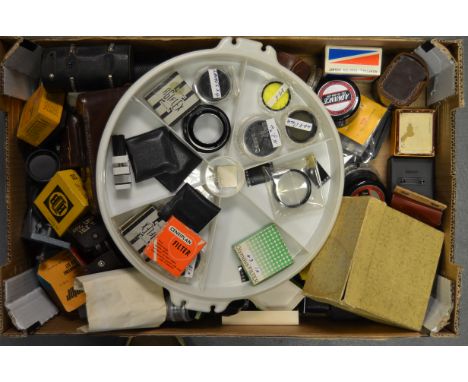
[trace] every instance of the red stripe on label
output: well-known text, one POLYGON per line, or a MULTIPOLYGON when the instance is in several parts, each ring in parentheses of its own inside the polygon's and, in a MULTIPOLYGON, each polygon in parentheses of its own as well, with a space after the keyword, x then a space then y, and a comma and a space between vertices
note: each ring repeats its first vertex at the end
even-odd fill
POLYGON ((373 55, 362 57, 348 59, 336 61, 333 61, 333 64, 337 63, 342 64, 347 64, 368 65, 379 65, 379 56, 380 55, 377 54, 373 55))

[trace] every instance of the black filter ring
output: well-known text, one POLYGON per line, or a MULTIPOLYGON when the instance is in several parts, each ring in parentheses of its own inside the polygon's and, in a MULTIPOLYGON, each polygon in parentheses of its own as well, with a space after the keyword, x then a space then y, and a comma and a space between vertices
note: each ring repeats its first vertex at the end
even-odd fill
POLYGON ((200 105, 185 117, 183 121, 183 131, 184 139, 197 151, 205 153, 210 153, 220 150, 228 141, 231 134, 231 128, 229 119, 225 113, 218 107, 211 105, 200 105), (219 139, 211 143, 202 142, 195 136, 194 129, 195 123, 198 118, 205 114, 212 114, 221 120, 223 131, 219 139))
POLYGON ((288 169, 284 174, 280 176, 280 178, 285 175, 289 172, 293 172, 299 174, 305 179, 307 186, 307 192, 303 199, 299 202, 295 204, 288 204, 284 203, 278 195, 277 188, 275 182, 272 182, 273 192, 273 194, 276 200, 282 205, 288 208, 296 208, 301 206, 305 204, 309 199, 311 195, 312 191, 312 183, 309 176, 304 172, 300 170, 296 169, 288 169))

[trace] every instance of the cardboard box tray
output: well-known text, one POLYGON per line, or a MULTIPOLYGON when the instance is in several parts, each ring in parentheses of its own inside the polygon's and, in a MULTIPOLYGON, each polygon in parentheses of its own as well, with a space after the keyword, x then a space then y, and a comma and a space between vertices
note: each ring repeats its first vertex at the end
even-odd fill
MULTIPOLYGON (((454 263, 455 201, 455 109, 464 106, 463 81, 463 45, 461 40, 441 40, 456 60, 456 94, 437 105, 438 126, 436 141, 436 199, 448 206, 444 216, 442 228, 445 234, 443 250, 439 266, 439 273, 454 282, 454 308, 449 326, 436 336, 454 336, 458 334, 461 281, 461 268, 454 263)), ((7 112, 5 137, 4 180, 6 196, 6 238, 7 256, 0 270, 0 301, 2 308, 0 316, 0 332, 8 336, 22 335, 12 325, 3 307, 3 280, 23 272, 32 266, 33 254, 20 237, 23 219, 26 209, 26 197, 24 163, 16 137, 16 130, 23 105, 23 101, 0 95, 0 111, 7 112)), ((351 321, 334 321, 321 318, 315 318, 303 322, 298 326, 275 327, 221 326, 220 321, 176 324, 164 324, 161 328, 149 330, 137 330, 108 333, 113 335, 136 336, 154 335, 197 336, 261 336, 319 338, 371 338, 420 337, 420 333, 391 327, 365 320, 351 321)), ((398 52, 411 51, 425 41, 421 39, 399 38, 275 37, 250 37, 276 49, 300 55, 310 62, 321 63, 325 44, 371 46, 382 47, 384 51, 384 67, 398 52)), ((190 51, 215 47, 220 39, 215 37, 134 37, 130 38, 116 38, 123 43, 132 43, 136 54, 157 53, 164 59, 190 51)), ((64 316, 57 316, 38 330, 36 334, 79 334, 76 330, 84 322, 64 316)), ((59 45, 65 43, 79 43, 94 44, 117 40, 115 38, 89 37, 33 38, 33 42, 43 45, 59 45)), ((22 39, 4 37, 0 42, 0 61, 17 50, 22 39)), ((390 153, 389 142, 386 142, 374 164, 380 173, 382 179, 386 179, 386 163, 390 153)), ((370 84, 359 85, 363 94, 371 96, 370 84)), ((425 97, 421 96, 413 106, 426 107, 425 97)), ((0 88, 3 83, 0 71, 0 88)))

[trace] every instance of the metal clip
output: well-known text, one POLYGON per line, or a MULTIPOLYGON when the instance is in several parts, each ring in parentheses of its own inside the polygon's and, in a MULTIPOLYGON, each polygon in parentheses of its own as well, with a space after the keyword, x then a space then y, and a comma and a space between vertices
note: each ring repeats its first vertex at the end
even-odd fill
POLYGON ((425 179, 420 177, 406 177, 408 178, 403 177, 401 178, 399 178, 399 183, 402 184, 419 184, 421 185, 425 183, 425 179))
POLYGON ((70 86, 72 90, 72 92, 76 92, 76 89, 75 80, 73 76, 71 76, 69 77, 70 85, 70 86))

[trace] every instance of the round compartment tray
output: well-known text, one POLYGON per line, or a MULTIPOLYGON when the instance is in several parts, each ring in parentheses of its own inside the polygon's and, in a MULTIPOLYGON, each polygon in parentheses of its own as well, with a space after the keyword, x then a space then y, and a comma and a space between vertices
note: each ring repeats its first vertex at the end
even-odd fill
MULTIPOLYGON (((314 92, 298 77, 278 63, 274 49, 252 40, 224 38, 215 49, 197 51, 176 57, 154 68, 133 84, 118 103, 109 119, 101 140, 97 161, 97 196, 103 220, 113 240, 132 265, 149 278, 169 290, 173 302, 178 305, 186 303, 186 308, 201 311, 223 311, 229 302, 258 294, 270 289, 291 278, 302 270, 314 257, 323 245, 335 222, 341 203, 344 174, 341 143, 333 121, 314 92), (233 77, 233 88, 228 97, 216 104, 229 116, 232 129, 230 140, 221 150, 214 153, 198 153, 203 159, 202 164, 185 180, 195 187, 203 187, 205 168, 214 158, 224 156, 231 157, 245 169, 267 162, 278 164, 312 153, 332 178, 322 186, 325 203, 323 208, 286 219, 275 220, 265 184, 252 187, 243 186, 241 190, 231 197, 225 198, 212 197, 212 201, 219 205, 221 212, 200 234, 207 242, 202 260, 193 278, 182 281, 172 278, 136 252, 120 234, 119 228, 124 221, 150 205, 159 206, 173 196, 155 178, 133 184, 129 191, 115 191, 111 163, 112 152, 110 142, 112 134, 123 134, 128 138, 165 125, 145 101, 143 96, 176 70, 191 87, 201 69, 215 65, 228 69, 233 77), (283 138, 281 148, 270 158, 257 160, 242 153, 240 138, 244 122, 255 116, 267 116, 274 119, 285 137, 284 126, 280 125, 288 113, 298 107, 310 110, 317 119, 318 132, 308 145, 296 145, 283 138), (241 281, 239 270, 240 261, 232 249, 232 245, 272 222, 277 225, 294 261, 292 265, 256 286, 241 281), (264 83, 278 79, 288 85, 291 92, 290 104, 283 111, 267 111, 260 98, 264 83)), ((170 127, 184 143, 181 122, 170 127)))

